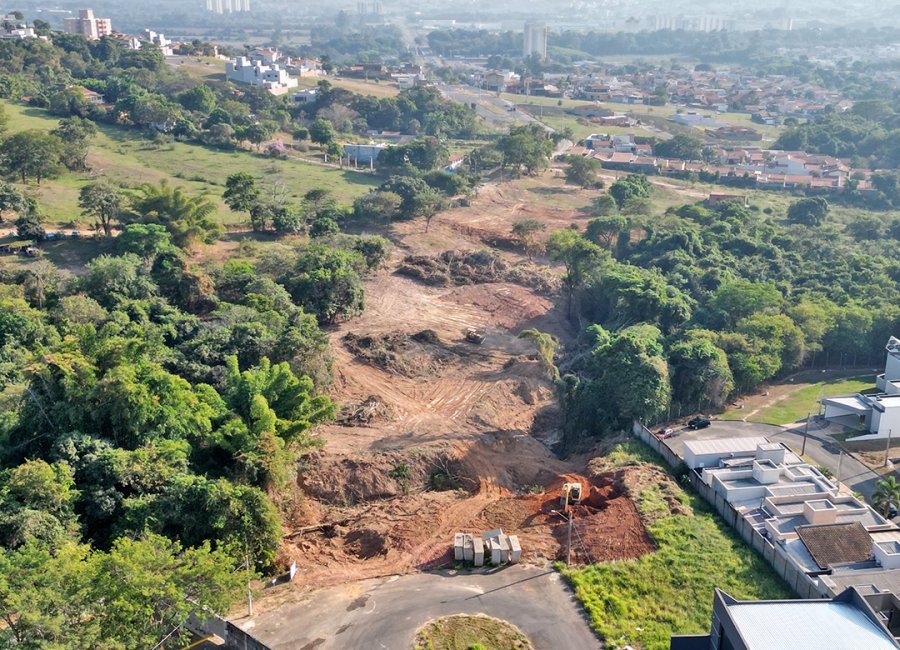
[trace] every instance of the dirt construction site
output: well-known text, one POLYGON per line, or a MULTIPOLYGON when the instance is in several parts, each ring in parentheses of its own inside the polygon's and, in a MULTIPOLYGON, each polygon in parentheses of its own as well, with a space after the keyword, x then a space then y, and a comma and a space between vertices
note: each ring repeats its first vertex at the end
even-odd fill
POLYGON ((544 260, 529 261, 510 244, 510 229, 515 220, 533 217, 547 224, 549 232, 588 220, 572 201, 560 201, 561 181, 550 178, 538 192, 511 184, 484 187, 470 206, 438 214, 426 232, 423 222, 398 223, 388 233, 395 245, 390 265, 365 283, 365 314, 331 331, 335 383, 329 393, 341 406, 337 422, 317 429, 325 447, 304 459, 297 477, 302 496, 283 508, 288 511, 281 562, 296 561, 298 573, 290 590, 270 595, 270 605, 316 587, 452 565, 453 532, 477 532, 497 528, 520 537, 525 564, 566 559, 566 521, 557 513, 563 483, 582 482, 585 497, 574 513, 578 526, 572 554, 581 563, 636 557, 653 549, 630 493, 627 472, 591 472, 587 467, 593 453, 561 461, 549 448, 558 440, 560 415, 549 374, 533 344, 517 337, 522 330, 531 327, 556 336, 564 346, 573 336, 552 281, 560 272, 544 260), (485 335, 480 345, 465 339, 469 327, 485 335), (458 251, 486 253, 472 258, 458 251))

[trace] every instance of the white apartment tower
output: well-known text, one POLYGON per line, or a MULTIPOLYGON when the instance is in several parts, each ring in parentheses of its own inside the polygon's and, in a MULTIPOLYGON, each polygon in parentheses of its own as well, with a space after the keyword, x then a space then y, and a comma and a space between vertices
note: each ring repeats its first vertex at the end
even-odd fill
POLYGON ((537 55, 542 58, 547 58, 548 29, 545 23, 526 22, 524 28, 523 53, 523 57, 527 58, 532 55, 537 55))
POLYGON ((92 9, 80 9, 78 18, 66 18, 64 21, 64 32, 70 34, 78 34, 83 36, 89 40, 96 40, 105 36, 109 36, 112 32, 111 21, 109 18, 95 18, 92 9))
POLYGON ((250 12, 250 0, 207 0, 206 5, 208 11, 218 14, 241 12, 250 12))

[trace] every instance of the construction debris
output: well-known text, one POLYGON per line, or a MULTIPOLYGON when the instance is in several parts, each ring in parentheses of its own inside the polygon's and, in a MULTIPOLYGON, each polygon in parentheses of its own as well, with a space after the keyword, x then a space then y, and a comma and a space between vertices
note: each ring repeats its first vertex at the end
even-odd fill
POLYGON ((388 420, 392 417, 390 408, 381 398, 375 395, 371 395, 363 401, 358 403, 345 405, 338 414, 336 421, 338 424, 349 427, 364 426, 369 426, 377 422, 388 420))
POLYGON ((485 251, 463 251, 449 250, 437 256, 414 255, 406 257, 397 272, 432 286, 457 286, 498 282, 508 282, 532 288, 548 294, 557 288, 558 282, 554 276, 530 263, 522 263, 511 265, 501 259, 497 254, 485 251))

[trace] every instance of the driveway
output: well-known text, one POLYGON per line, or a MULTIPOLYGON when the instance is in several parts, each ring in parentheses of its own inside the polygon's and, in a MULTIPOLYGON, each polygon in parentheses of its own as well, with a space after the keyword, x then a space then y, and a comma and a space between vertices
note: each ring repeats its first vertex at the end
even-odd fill
POLYGON ((708 428, 698 431, 680 430, 675 437, 665 440, 670 449, 680 457, 684 457, 684 442, 690 440, 704 440, 728 437, 743 437, 764 436, 772 442, 782 443, 799 455, 802 449, 806 458, 816 465, 827 467, 832 473, 837 478, 840 469, 840 481, 852 490, 862 494, 868 502, 876 489, 875 484, 880 477, 852 455, 845 452, 841 460, 841 448, 836 442, 823 433, 819 423, 811 423, 805 450, 803 450, 803 440, 804 424, 798 423, 786 427, 752 422, 715 420, 708 428))
POLYGON ((520 628, 538 649, 594 650, 603 647, 586 622, 586 616, 570 590, 556 571, 529 567, 514 566, 504 569, 474 573, 441 571, 369 580, 325 589, 309 594, 302 603, 282 606, 278 610, 258 616, 249 628, 241 621, 234 621, 274 650, 320 650, 354 648, 397 650, 411 650, 416 631, 429 620, 455 614, 484 614, 508 621, 520 628))

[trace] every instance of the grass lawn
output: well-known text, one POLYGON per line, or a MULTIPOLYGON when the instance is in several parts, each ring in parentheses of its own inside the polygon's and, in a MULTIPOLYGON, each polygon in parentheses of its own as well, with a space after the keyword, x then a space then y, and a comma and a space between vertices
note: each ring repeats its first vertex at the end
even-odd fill
MULTIPOLYGON (((94 176, 103 175, 129 185, 166 180, 184 186, 196 193, 208 193, 220 204, 219 217, 224 224, 246 221, 246 215, 233 213, 220 201, 227 176, 240 171, 248 171, 263 179, 284 185, 292 198, 299 199, 308 190, 318 188, 329 189, 340 202, 349 203, 379 183, 372 175, 318 166, 294 160, 279 160, 244 150, 226 151, 195 144, 175 142, 155 144, 145 139, 141 133, 135 130, 98 124, 99 134, 92 142, 88 161, 94 176)), ((30 183, 27 189, 36 193, 50 223, 66 223, 78 220, 80 213, 77 203, 79 189, 93 179, 89 174, 64 173, 60 178, 45 181, 39 187, 30 183)), ((42 110, 4 102, 11 132, 29 129, 52 130, 59 120, 42 110)))
MULTIPOLYGON (((748 421, 778 425, 791 423, 805 418, 808 413, 818 413, 818 401, 822 393, 823 387, 826 398, 841 395, 850 395, 873 390, 875 382, 875 377, 870 375, 831 380, 801 387, 784 398, 748 417, 748 421)), ((747 412, 746 408, 726 411, 720 418, 735 420, 743 418, 747 412)))
POLYGON ((417 634, 414 646, 415 650, 531 650, 533 647, 529 640, 516 628, 509 623, 483 615, 458 615, 441 618, 430 622, 421 628, 417 634))
MULTIPOLYGON (((691 506, 694 514, 669 516, 659 519, 648 527, 648 532, 659 549, 638 559, 593 565, 582 569, 563 569, 563 574, 573 585, 577 596, 588 612, 592 625, 611 649, 631 645, 647 650, 667 650, 672 634, 699 634, 709 632, 714 588, 719 587, 737 599, 791 599, 792 594, 761 557, 743 543, 700 497, 681 491, 677 498, 691 506)), ((606 460, 613 465, 632 465, 646 463, 652 458, 662 469, 667 469, 649 449, 637 441, 629 440, 613 450, 606 460)), ((652 486, 636 499, 641 512, 659 511, 660 501, 652 486)))

